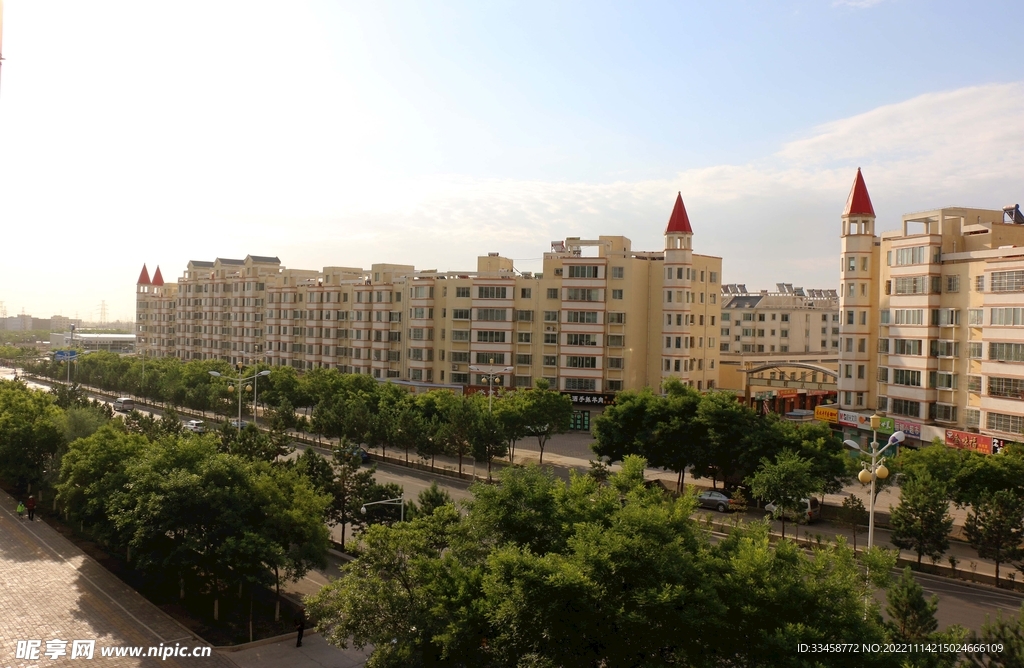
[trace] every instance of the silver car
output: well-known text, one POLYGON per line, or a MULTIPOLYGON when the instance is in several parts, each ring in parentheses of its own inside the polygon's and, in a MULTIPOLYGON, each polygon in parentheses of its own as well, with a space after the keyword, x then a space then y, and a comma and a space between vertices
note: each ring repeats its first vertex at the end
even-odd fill
POLYGON ((702 492, 698 495, 697 499, 699 507, 717 510, 719 512, 725 512, 731 509, 734 502, 726 495, 722 492, 711 490, 702 492))

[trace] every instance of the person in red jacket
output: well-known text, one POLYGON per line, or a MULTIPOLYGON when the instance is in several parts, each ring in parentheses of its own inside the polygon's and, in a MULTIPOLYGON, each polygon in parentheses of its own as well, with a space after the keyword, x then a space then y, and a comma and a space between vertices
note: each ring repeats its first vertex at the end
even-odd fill
POLYGON ((34 521, 34 516, 36 505, 36 501, 34 496, 29 496, 29 497, 26 503, 26 506, 28 514, 28 518, 30 521, 34 521))

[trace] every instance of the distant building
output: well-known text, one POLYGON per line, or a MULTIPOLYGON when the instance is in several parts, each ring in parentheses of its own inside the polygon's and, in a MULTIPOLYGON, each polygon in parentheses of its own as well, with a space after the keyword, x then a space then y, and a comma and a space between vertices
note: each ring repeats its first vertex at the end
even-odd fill
POLYGON ((603 405, 618 390, 657 387, 670 376, 701 390, 717 388, 721 258, 692 253, 692 230, 681 196, 677 198, 665 232, 665 250, 635 252, 626 236, 601 236, 591 241, 573 237, 552 243, 540 273, 516 271, 512 260, 493 252, 478 258, 476 271, 441 272, 394 264, 373 264, 369 269, 329 266, 321 270, 285 269, 275 256, 190 262, 176 286, 160 285, 143 270, 137 285, 137 331, 140 349, 159 356, 173 355, 185 360, 212 359, 308 369, 323 367, 393 379, 421 388, 459 385, 471 392, 487 387, 487 370, 497 373, 497 386, 532 387, 541 377, 582 404, 603 405))
POLYGON ((48 319, 38 318, 25 314, 0 318, 0 330, 13 331, 69 331, 71 323, 81 327, 81 320, 58 315, 53 316, 48 319))
POLYGON ((776 291, 749 292, 743 284, 723 284, 720 336, 720 387, 742 393, 750 391, 750 399, 757 408, 783 413, 799 409, 811 409, 822 403, 835 400, 835 375, 838 365, 839 337, 839 297, 835 289, 806 289, 779 282, 776 291), (780 387, 775 380, 791 381, 794 387, 780 387), (796 383, 813 384, 807 387, 795 387, 796 383), (742 370, 758 369, 750 374, 742 370))
POLYGON ((66 349, 72 346, 77 349, 87 351, 106 351, 125 354, 135 352, 135 342, 136 338, 134 334, 86 333, 80 333, 76 331, 73 336, 69 333, 50 333, 50 350, 57 350, 66 349))

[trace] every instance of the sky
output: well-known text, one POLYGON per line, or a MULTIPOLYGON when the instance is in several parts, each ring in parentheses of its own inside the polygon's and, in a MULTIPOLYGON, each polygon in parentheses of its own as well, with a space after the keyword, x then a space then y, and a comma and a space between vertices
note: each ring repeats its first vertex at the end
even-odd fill
POLYGON ((904 213, 954 205, 993 208, 1024 201, 1024 3, 891 0, 780 0, 772 2, 259 2, 148 2, 5 0, 0 78, 0 300, 8 312, 98 318, 104 301, 108 319, 134 319, 134 285, 144 262, 172 282, 191 260, 270 255, 295 268, 403 263, 423 269, 475 270, 477 256, 498 251, 522 270, 537 271, 552 240, 625 234, 637 250, 659 250, 677 190, 687 203, 696 252, 723 257, 723 282, 773 289, 777 282, 826 289, 838 285, 839 220, 857 168, 861 166, 878 216, 877 231, 894 229, 904 213))

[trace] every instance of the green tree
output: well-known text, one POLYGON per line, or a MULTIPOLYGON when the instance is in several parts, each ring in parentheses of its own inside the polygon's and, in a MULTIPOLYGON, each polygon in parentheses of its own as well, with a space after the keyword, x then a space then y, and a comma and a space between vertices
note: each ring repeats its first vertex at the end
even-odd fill
POLYGON ((41 391, 28 389, 24 384, 10 381, 0 381, 0 477, 22 490, 31 485, 37 485, 59 469, 64 439, 64 420, 60 409, 55 405, 53 397, 41 391))
POLYGON ((851 531, 853 539, 853 549, 855 553, 857 549, 857 534, 865 531, 865 527, 869 519, 868 512, 860 498, 849 494, 844 500, 838 511, 837 520, 840 525, 844 527, 848 527, 851 531))
POLYGON ((510 463, 514 463, 515 449, 518 442, 527 435, 526 428, 526 398, 524 393, 520 391, 507 391, 501 393, 494 404, 493 412, 500 424, 501 432, 506 444, 506 450, 510 463))
POLYGON ((760 467, 749 480, 751 492, 756 497, 775 504, 774 516, 782 520, 782 536, 785 537, 786 514, 791 513, 796 516, 803 505, 802 499, 810 496, 820 483, 811 476, 811 462, 790 451, 782 451, 773 462, 766 458, 762 460, 760 467))
POLYGON ((355 454, 347 443, 343 442, 334 449, 334 461, 335 475, 333 485, 330 490, 333 501, 330 507, 332 525, 341 526, 341 550, 345 549, 345 528, 351 526, 354 531, 366 522, 360 510, 374 481, 373 477, 374 469, 361 470, 359 457, 355 454))
POLYGON ((994 620, 987 618, 980 633, 972 633, 969 642, 985 644, 987 651, 968 653, 967 658, 970 666, 981 668, 1016 668, 1024 665, 1024 605, 1016 616, 1005 619, 1000 611, 994 620), (998 645, 998 650, 992 647, 998 645))
POLYGON ((696 418, 702 395, 692 387, 686 386, 676 379, 670 379, 665 383, 666 397, 652 403, 654 424, 648 441, 644 444, 640 453, 647 459, 650 465, 677 472, 676 492, 682 494, 685 468, 701 457, 706 443, 706 432, 703 424, 696 418))
POLYGON ((555 434, 563 433, 569 429, 572 417, 572 403, 569 397, 549 388, 547 381, 539 378, 535 387, 524 392, 526 405, 524 409, 525 425, 525 432, 527 436, 532 436, 537 439, 540 456, 539 461, 543 463, 544 450, 547 442, 555 434))
POLYGON ((652 439, 656 424, 654 418, 655 406, 660 400, 647 387, 643 391, 625 391, 617 394, 615 402, 604 410, 594 421, 595 441, 591 446, 595 454, 612 462, 621 461, 627 454, 641 455, 645 446, 652 439))
POLYGON ((492 463, 495 457, 501 457, 507 454, 507 444, 506 437, 502 429, 502 424, 498 417, 492 413, 483 410, 479 416, 470 434, 472 453, 475 460, 486 462, 487 468, 488 481, 492 480, 492 463))
POLYGON ((935 615, 938 605, 938 596, 933 596, 929 599, 925 599, 924 590, 914 577, 910 566, 904 568, 901 577, 890 586, 887 592, 887 612, 890 618, 890 628, 899 642, 924 642, 939 628, 935 615))
POLYGON ((995 563, 995 580, 998 587, 1000 564, 1021 559, 1022 553, 1021 543, 1024 539, 1024 500, 1010 490, 999 490, 993 493, 985 495, 969 514, 964 527, 965 535, 980 557, 992 559, 995 563))
POLYGON ((899 505, 892 511, 890 521, 892 528, 891 541, 897 548, 915 550, 919 566, 924 555, 937 559, 949 548, 949 533, 952 528, 953 521, 950 513, 945 486, 924 471, 905 481, 901 488, 901 499, 899 505))
POLYGON ((419 513, 427 515, 431 514, 436 509, 446 505, 453 504, 453 500, 448 491, 439 487, 435 480, 430 486, 421 491, 417 498, 419 513))
POLYGON ((478 422, 481 409, 479 396, 457 395, 447 391, 439 396, 440 418, 435 424, 437 429, 433 438, 444 444, 446 454, 457 456, 459 475, 463 470, 463 458, 472 453, 472 436, 478 422))
POLYGON ((70 444, 79 438, 85 438, 93 434, 109 420, 105 412, 96 407, 88 405, 86 406, 78 406, 66 409, 63 414, 63 437, 65 442, 70 444))

